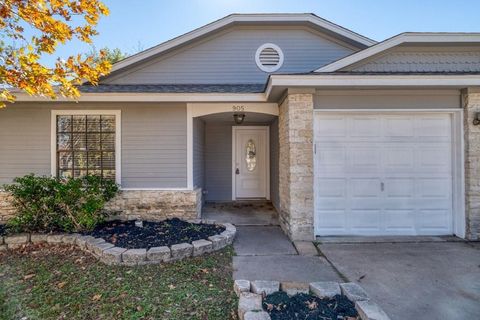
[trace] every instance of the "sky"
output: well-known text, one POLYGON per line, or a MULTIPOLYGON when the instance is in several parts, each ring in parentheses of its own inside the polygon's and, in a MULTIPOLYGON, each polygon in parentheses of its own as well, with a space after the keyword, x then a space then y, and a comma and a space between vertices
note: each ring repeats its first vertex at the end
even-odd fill
MULTIPOLYGON (((110 8, 110 15, 101 19, 97 29, 100 34, 94 38, 95 48, 120 48, 123 52, 133 53, 143 50, 190 31, 232 13, 299 13, 310 12, 375 40, 380 41, 402 32, 412 31, 435 32, 480 32, 480 0, 475 0, 102 0, 110 8)), ((90 52, 90 47, 73 42, 60 48, 54 55, 64 57, 81 52, 90 52)), ((52 63, 55 57, 46 57, 45 62, 52 63)))

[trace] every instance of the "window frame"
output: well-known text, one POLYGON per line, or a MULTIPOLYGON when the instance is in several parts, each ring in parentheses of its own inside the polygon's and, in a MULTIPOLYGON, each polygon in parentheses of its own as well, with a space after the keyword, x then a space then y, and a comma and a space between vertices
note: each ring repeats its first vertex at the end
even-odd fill
POLYGON ((57 116, 96 115, 115 116, 115 182, 120 185, 121 183, 121 110, 52 110, 51 113, 51 175, 56 178, 57 174, 57 116))

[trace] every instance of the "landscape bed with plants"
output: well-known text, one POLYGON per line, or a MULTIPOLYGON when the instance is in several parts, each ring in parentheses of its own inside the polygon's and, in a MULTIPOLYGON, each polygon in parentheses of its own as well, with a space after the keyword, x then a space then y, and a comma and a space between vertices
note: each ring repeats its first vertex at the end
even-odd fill
POLYGON ((5 190, 11 194, 17 213, 6 225, 0 227, 0 236, 5 236, 4 241, 9 248, 17 248, 24 244, 42 242, 74 244, 83 250, 90 252, 107 264, 123 264, 127 265, 168 262, 219 250, 232 243, 236 231, 232 224, 223 225, 209 224, 198 221, 194 223, 174 218, 158 222, 140 221, 108 221, 109 216, 103 209, 105 204, 114 197, 118 191, 118 186, 112 181, 93 176, 71 179, 60 179, 49 177, 27 176, 15 179, 13 184, 6 186, 5 190))

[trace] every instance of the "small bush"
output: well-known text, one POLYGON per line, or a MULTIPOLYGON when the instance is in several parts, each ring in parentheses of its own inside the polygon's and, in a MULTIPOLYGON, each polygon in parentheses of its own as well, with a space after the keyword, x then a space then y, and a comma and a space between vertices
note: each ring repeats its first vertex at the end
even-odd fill
POLYGON ((16 232, 48 232, 55 231, 76 232, 92 230, 98 224, 105 220, 106 214, 103 210, 105 203, 114 197, 118 190, 118 186, 113 181, 101 179, 100 177, 94 176, 64 180, 52 177, 40 177, 32 174, 15 179, 13 184, 5 186, 5 190, 13 195, 13 204, 17 211, 17 215, 7 222, 9 230, 16 232))

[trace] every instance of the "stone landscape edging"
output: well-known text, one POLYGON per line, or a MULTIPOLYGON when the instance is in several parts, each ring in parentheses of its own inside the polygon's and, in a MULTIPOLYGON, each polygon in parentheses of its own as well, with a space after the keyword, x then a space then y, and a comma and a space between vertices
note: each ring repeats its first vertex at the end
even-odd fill
POLYGON ((262 305, 264 295, 268 295, 280 291, 284 291, 291 295, 298 293, 309 293, 316 296, 321 299, 324 298, 331 298, 338 294, 342 294, 355 304, 355 308, 362 320, 390 320, 387 314, 374 302, 370 298, 363 288, 357 284, 352 282, 347 283, 329 282, 315 282, 307 284, 301 283, 270 281, 256 280, 258 281, 240 280, 235 280, 234 285, 234 290, 239 299, 238 308, 238 316, 240 320, 272 320, 268 312, 264 311, 262 305))
MULTIPOLYGON (((128 249, 117 247, 101 238, 75 233, 40 234, 36 233, 24 233, 2 236, 0 236, 0 251, 10 249, 14 250, 19 248, 26 244, 33 243, 65 244, 74 245, 83 251, 90 253, 102 262, 108 265, 123 265, 128 266, 165 263, 169 262, 178 261, 190 257, 200 256, 206 253, 217 251, 227 246, 232 244, 236 234, 236 230, 235 226, 229 223, 217 223, 226 228, 222 233, 211 236, 206 239, 197 240, 190 243, 180 243, 169 246, 153 247, 147 250, 146 248, 132 249, 128 249)), ((204 223, 215 224, 214 222, 205 220, 196 220, 191 223, 204 223)))

